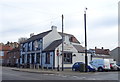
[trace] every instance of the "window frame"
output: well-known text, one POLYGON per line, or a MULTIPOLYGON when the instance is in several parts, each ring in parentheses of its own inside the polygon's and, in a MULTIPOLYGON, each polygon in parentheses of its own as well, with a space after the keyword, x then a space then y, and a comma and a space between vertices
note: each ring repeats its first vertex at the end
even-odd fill
POLYGON ((46 59, 45 57, 46 61, 45 63, 48 64, 50 64, 50 52, 47 52, 46 55, 46 59))
POLYGON ((72 64, 72 53, 64 53, 64 64, 72 64))

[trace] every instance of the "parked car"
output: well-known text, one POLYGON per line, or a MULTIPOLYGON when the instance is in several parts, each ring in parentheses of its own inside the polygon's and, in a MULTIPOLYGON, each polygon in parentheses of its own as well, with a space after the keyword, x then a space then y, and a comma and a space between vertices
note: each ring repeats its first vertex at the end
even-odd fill
POLYGON ((109 59, 94 59, 96 60, 92 60, 90 63, 91 65, 97 68, 97 71, 102 72, 103 71, 110 70, 110 64, 109 59))
POLYGON ((119 66, 116 64, 112 63, 110 64, 111 70, 120 70, 120 66, 119 66))
POLYGON ((116 64, 119 66, 120 66, 120 64, 116 64))
POLYGON ((81 62, 77 62, 73 64, 75 65, 72 66, 72 70, 75 71, 80 71, 81 64, 82 65, 85 63, 81 62))
MULTIPOLYGON (((82 67, 86 65, 82 62, 77 62, 72 66, 72 70, 75 71, 82 71, 80 70, 84 71, 84 67, 82 67)), ((89 64, 88 65, 88 71, 91 72, 95 72, 97 70, 89 64)))
POLYGON ((93 72, 97 71, 97 68, 93 66, 90 64, 88 64, 88 70, 89 72, 93 72))

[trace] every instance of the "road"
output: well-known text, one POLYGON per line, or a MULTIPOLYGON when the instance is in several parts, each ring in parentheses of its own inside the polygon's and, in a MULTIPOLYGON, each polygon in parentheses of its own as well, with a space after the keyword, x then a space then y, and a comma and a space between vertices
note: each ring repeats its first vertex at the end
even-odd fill
POLYGON ((48 73, 44 74, 35 73, 23 72, 10 70, 12 69, 8 67, 3 67, 2 70, 2 79, 5 80, 118 80, 118 72, 100 72, 90 73, 86 73, 74 74, 76 73, 70 74, 46 74, 48 73))

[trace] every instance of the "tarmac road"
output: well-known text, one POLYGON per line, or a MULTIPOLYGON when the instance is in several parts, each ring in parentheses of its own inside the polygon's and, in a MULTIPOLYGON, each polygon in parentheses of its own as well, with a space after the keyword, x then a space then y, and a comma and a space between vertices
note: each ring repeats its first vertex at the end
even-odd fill
POLYGON ((66 72, 62 73, 46 73, 48 72, 44 73, 33 73, 27 72, 15 71, 10 68, 10 67, 2 67, 2 80, 118 80, 118 72, 102 72, 88 73, 75 73, 77 72, 65 73, 66 72))

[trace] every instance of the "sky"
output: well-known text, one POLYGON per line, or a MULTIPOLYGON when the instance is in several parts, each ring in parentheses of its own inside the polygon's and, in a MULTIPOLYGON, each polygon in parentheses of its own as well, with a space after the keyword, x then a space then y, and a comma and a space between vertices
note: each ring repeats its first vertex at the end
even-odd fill
POLYGON ((84 36, 84 12, 86 7, 88 8, 86 12, 87 16, 87 39, 88 49, 97 47, 99 48, 103 47, 111 50, 117 47, 118 45, 118 4, 119 0, 0 0, 0 42, 7 43, 7 41, 13 42, 17 42, 19 37, 25 37, 29 38, 31 33, 37 34, 45 31, 50 30, 52 25, 57 26, 57 30, 60 32, 62 31, 61 26, 61 20, 62 20, 61 16, 63 13, 64 17, 64 32, 69 34, 73 34, 80 42, 82 46, 83 44, 83 47, 85 43, 84 36))

